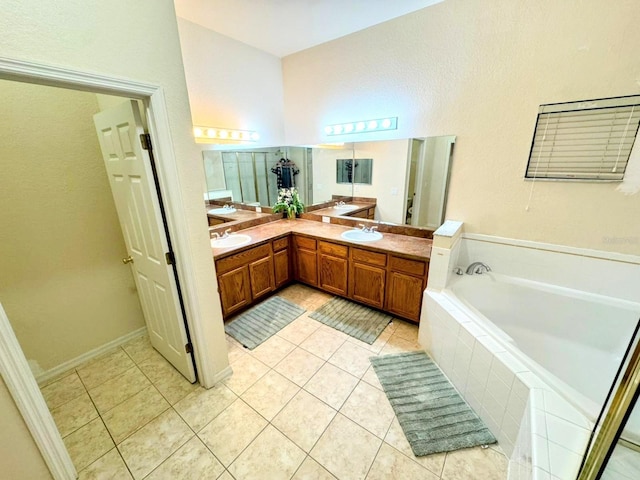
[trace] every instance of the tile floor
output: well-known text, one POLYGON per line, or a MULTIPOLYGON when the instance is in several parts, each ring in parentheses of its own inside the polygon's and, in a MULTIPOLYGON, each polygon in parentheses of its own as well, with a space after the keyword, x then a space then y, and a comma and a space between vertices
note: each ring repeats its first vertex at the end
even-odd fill
POLYGON ((278 294, 306 308, 307 312, 252 352, 227 336, 233 376, 209 391, 185 381, 150 345, 146 337, 139 338, 52 381, 41 388, 81 479, 323 479, 421 479, 425 480, 506 479, 507 460, 498 447, 469 449, 415 458, 368 360, 370 356, 419 349, 416 326, 395 319, 372 345, 368 345, 307 317, 332 297, 301 285, 290 286, 278 294))

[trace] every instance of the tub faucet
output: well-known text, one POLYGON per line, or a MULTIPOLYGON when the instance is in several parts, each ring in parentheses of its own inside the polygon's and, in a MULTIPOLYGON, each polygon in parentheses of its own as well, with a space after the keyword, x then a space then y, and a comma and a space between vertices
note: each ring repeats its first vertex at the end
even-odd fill
POLYGON ((477 274, 481 274, 484 272, 489 272, 492 270, 489 266, 482 262, 475 262, 471 264, 470 264, 468 268, 466 270, 466 274, 471 275, 475 273, 477 274))

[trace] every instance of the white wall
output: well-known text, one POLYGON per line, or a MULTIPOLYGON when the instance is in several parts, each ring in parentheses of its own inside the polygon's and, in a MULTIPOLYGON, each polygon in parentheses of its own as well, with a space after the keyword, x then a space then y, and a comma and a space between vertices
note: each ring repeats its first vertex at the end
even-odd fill
MULTIPOLYGON (((322 126, 342 121, 399 116, 398 130, 384 135, 388 138, 457 135, 447 217, 465 221, 465 231, 627 253, 640 253, 640 197, 616 192, 616 184, 536 182, 530 208, 526 210, 532 184, 523 179, 539 104, 637 94, 639 77, 640 11, 635 0, 604 2, 599 0, 515 2, 508 0, 450 0, 282 59, 287 143, 326 143, 322 126)), ((350 136, 348 141, 365 139, 350 136)))
MULTIPOLYGON (((193 123, 197 125, 253 130, 261 134, 259 145, 280 145, 284 143, 283 100, 283 91, 281 62, 279 58, 178 17, 179 31, 193 123)), ((286 28, 281 34, 286 35, 286 28)))
POLYGON ((143 327, 145 323, 131 270, 120 263, 127 252, 93 122, 93 115, 100 110, 95 94, 51 87, 0 80, 0 131, 10 133, 10 141, 0 141, 0 189, 3 193, 3 207, 0 211, 0 298, 27 359, 38 369, 46 371, 143 327))

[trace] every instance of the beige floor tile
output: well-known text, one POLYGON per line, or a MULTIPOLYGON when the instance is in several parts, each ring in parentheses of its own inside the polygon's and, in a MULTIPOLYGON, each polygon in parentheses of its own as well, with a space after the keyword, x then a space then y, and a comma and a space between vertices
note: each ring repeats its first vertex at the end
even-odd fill
POLYGON ((234 363, 232 367, 233 371, 233 375, 224 381, 224 382, 235 394, 240 395, 264 375, 265 375, 270 368, 266 365, 250 355, 245 355, 234 363))
POLYGON ((321 324, 318 322, 309 318, 305 313, 304 315, 298 318, 278 332, 277 335, 293 344, 298 345, 308 338, 312 334, 319 329, 321 324))
POLYGON ((164 413, 122 442, 118 448, 128 467, 136 480, 143 478, 175 452, 195 434, 173 409, 169 409, 164 413))
POLYGON ((134 366, 120 375, 88 391, 98 410, 102 414, 113 408, 145 388, 151 385, 151 383, 138 367, 134 366))
POLYGON ((295 345, 276 335, 274 335, 256 348, 250 352, 253 356, 267 365, 272 368, 292 351, 297 347, 295 345))
POLYGON ((271 423, 306 452, 310 451, 337 413, 335 410, 312 395, 303 390, 301 390, 272 421, 271 423))
POLYGON ((239 456, 227 470, 238 480, 248 479, 257 480, 289 480, 304 460, 306 455, 302 450, 271 425, 268 425, 248 447, 239 456))
POLYGON ((308 456, 304 461, 291 480, 336 480, 336 478, 314 460, 308 456))
POLYGON ((430 472, 387 444, 383 443, 367 476, 367 480, 404 480, 409 479, 432 480, 438 480, 439 477, 430 472))
POLYGON ((86 390, 79 377, 76 373, 66 376, 40 389, 47 404, 50 409, 54 409, 86 392, 86 390))
POLYGON ((126 438, 134 432, 140 429, 170 407, 168 403, 153 386, 149 386, 128 399, 124 402, 102 415, 104 421, 116 444, 120 444, 126 438))
POLYGON ((114 447, 114 444, 108 432, 100 418, 96 418, 71 434, 64 438, 64 442, 75 467, 79 471, 90 465, 114 447))
POLYGON ((51 409, 51 413, 62 437, 65 437, 88 423, 92 420, 98 417, 98 413, 95 408, 93 403, 87 393, 83 392, 81 395, 55 409, 51 409))
POLYGON ((331 473, 341 479, 361 480, 365 478, 374 460, 382 441, 341 414, 337 414, 333 420, 310 453, 313 458, 331 473))
POLYGON ((296 394, 301 388, 275 371, 271 370, 246 391, 242 394, 241 398, 261 415, 269 421, 275 417, 278 413, 296 394))
POLYGON ((444 468, 442 474, 442 480, 474 480, 480 478, 484 480, 505 480, 507 477, 507 467, 508 463, 506 457, 490 448, 485 448, 475 447, 447 453, 444 468))
POLYGON ((361 381, 356 387, 344 404, 340 410, 341 413, 380 438, 384 438, 395 415, 385 393, 366 383, 361 381))
POLYGON ((416 343, 418 342, 418 325, 402 320, 397 319, 392 322, 397 326, 393 334, 397 336, 411 342, 416 343))
POLYGON ((383 390, 383 388, 376 373, 372 366, 370 366, 362 377, 362 380, 380 390, 383 390))
POLYGON ((350 336, 347 339, 348 342, 366 349, 370 351, 374 354, 378 354, 384 346, 393 333, 388 326, 376 339, 373 344, 368 344, 360 340, 350 336))
POLYGON ((304 387, 304 389, 337 410, 339 410, 344 402, 348 397, 358 383, 358 379, 350 374, 330 364, 325 364, 319 370, 309 381, 304 387))
POLYGON ((225 470, 224 473, 216 480, 235 480, 228 471, 225 470))
POLYGON ((177 371, 170 363, 155 351, 154 354, 142 362, 139 367, 142 371, 165 398, 172 405, 179 401, 198 387, 198 384, 192 384, 177 371))
POLYGON ((380 355, 409 352, 419 350, 423 350, 421 346, 417 342, 409 341, 405 339, 398 336, 394 333, 389 339, 385 345, 380 352, 380 355))
POLYGON ((226 341, 229 361, 231 365, 233 363, 249 352, 249 350, 243 346, 229 335, 226 335, 226 341))
POLYGON ((199 431, 238 398, 230 389, 223 384, 219 384, 209 389, 200 387, 175 404, 174 408, 193 430, 197 432, 199 431))
POLYGON ((239 398, 197 434, 200 438, 223 464, 228 467, 245 448, 254 440, 267 424, 266 420, 239 398))
POLYGON ((130 357, 120 348, 118 348, 98 358, 93 359, 77 369, 78 374, 87 389, 92 389, 105 382, 123 373, 127 370, 134 366, 134 364, 130 357))
POLYGON ((148 336, 145 334, 129 342, 122 347, 135 363, 138 364, 142 363, 143 361, 157 353, 151 344, 148 336))
POLYGON ((327 361, 346 340, 342 337, 320 328, 319 328, 300 344, 302 348, 327 361))
POLYGON ((438 476, 441 475, 446 456, 446 453, 439 453, 425 456, 417 457, 414 455, 410 445, 396 417, 394 418, 384 441, 403 454, 421 465, 438 476))
POLYGON ((302 386, 312 377, 325 362, 325 361, 301 348, 296 348, 277 365, 274 370, 281 374, 286 378, 301 386, 302 386))
POLYGON ((130 480, 133 478, 130 473, 125 464, 117 449, 114 448, 83 470, 79 472, 79 480, 126 480, 130 480))
POLYGON ((60 380, 69 376, 76 373, 76 369, 72 368, 56 375, 45 380, 38 380, 38 385, 41 390, 45 387, 60 380))
POLYGON ((225 470, 223 466, 197 437, 193 437, 166 460, 145 479, 150 480, 205 480, 218 478, 225 470))
POLYGON ((369 358, 375 355, 369 350, 361 347, 349 342, 344 342, 338 349, 329 359, 328 362, 346 371, 359 378, 362 377, 371 364, 369 358))

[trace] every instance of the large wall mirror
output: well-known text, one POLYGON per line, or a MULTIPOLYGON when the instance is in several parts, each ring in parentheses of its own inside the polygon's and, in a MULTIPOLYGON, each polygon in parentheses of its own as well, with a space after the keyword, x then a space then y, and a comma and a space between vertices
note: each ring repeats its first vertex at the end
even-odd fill
POLYGON ((290 146, 247 149, 204 150, 203 155, 206 178, 205 199, 232 197, 234 203, 269 206, 275 203, 279 187, 295 186, 306 206, 331 201, 334 195, 377 198, 376 220, 396 224, 403 224, 434 229, 444 221, 452 154, 455 135, 394 140, 359 142, 336 145, 308 146, 290 146), (351 160, 351 174, 348 173, 348 160, 351 160))

